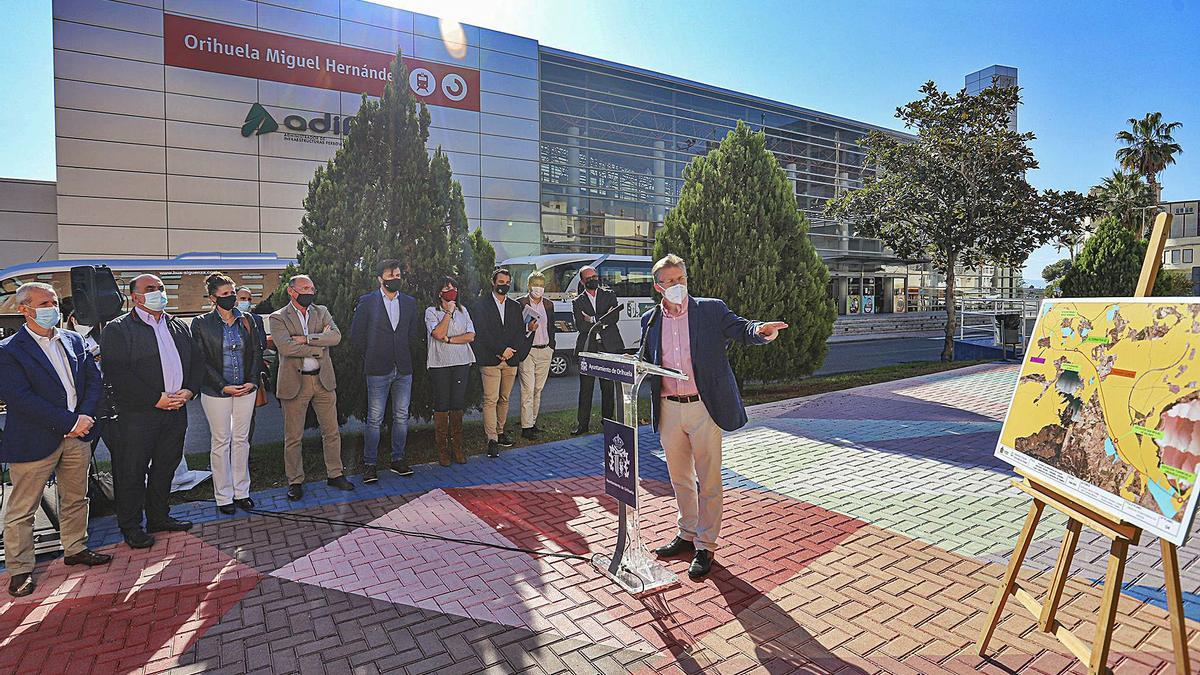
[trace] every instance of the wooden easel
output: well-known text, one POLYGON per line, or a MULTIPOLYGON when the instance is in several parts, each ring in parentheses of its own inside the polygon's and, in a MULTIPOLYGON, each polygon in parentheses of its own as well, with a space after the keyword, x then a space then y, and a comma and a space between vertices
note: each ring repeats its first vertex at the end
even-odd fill
MULTIPOLYGON (((1033 500, 1010 562, 992 605, 987 622, 976 644, 977 653, 983 657, 1009 596, 1014 596, 1037 619, 1040 630, 1052 634, 1094 674, 1108 672, 1107 662, 1129 547, 1138 543, 1142 532, 1141 528, 1100 513, 1052 487, 1018 470, 1024 480, 1013 480, 1014 486, 1030 495, 1033 500), (1057 613, 1083 524, 1112 540, 1102 598, 1091 648, 1055 619, 1057 613), (1069 520, 1044 603, 1039 603, 1033 594, 1018 583, 1018 574, 1045 506, 1050 506, 1067 516, 1069 520)), ((1160 538, 1166 594, 1172 632, 1176 674, 1190 675, 1185 618, 1181 594, 1180 575, 1176 545, 1160 538)), ((1148 297, 1156 279, 1173 216, 1168 213, 1160 213, 1156 218, 1134 297, 1148 297)))

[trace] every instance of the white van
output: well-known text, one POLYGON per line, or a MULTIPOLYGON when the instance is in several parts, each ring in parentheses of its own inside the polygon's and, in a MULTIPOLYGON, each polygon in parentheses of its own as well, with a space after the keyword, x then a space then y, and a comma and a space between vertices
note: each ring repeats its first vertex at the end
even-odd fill
POLYGON ((528 293, 527 278, 532 271, 540 271, 546 278, 546 296, 554 301, 556 333, 555 355, 551 365, 551 374, 558 377, 567 374, 574 357, 577 334, 573 319, 572 302, 580 292, 578 274, 580 268, 589 265, 597 269, 603 285, 616 293, 623 306, 620 312, 619 328, 626 348, 631 352, 636 349, 640 340, 640 316, 656 302, 652 296, 653 279, 651 275, 652 259, 647 256, 612 254, 564 253, 509 258, 499 264, 511 271, 514 296, 519 297, 528 293))

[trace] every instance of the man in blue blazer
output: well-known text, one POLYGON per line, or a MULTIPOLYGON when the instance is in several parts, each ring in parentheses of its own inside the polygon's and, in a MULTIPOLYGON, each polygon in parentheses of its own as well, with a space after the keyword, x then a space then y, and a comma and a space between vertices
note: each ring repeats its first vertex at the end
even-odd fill
POLYGON ((642 357, 647 361, 680 371, 688 376, 687 381, 657 377, 651 378, 653 423, 660 436, 677 501, 679 530, 673 541, 653 551, 662 558, 695 552, 688 573, 692 579, 702 578, 710 572, 721 524, 722 508, 721 448, 722 430, 732 431, 744 426, 748 420, 725 349, 731 341, 744 345, 762 345, 774 340, 787 323, 750 321, 733 313, 721 299, 688 297, 686 263, 676 255, 667 255, 653 265, 654 288, 664 296, 661 304, 642 315, 642 357))
POLYGON ((0 398, 7 403, 7 422, 0 450, 0 462, 8 462, 12 489, 6 497, 4 528, 5 563, 10 575, 9 594, 18 597, 28 595, 36 588, 31 575, 34 567, 33 522, 49 477, 55 474, 60 502, 60 529, 66 565, 100 565, 109 563, 112 556, 96 553, 87 548, 88 499, 87 488, 92 436, 98 432, 94 421, 103 397, 102 379, 93 356, 85 349, 83 338, 77 333, 59 329, 59 301, 52 286, 41 283, 26 283, 18 289, 15 300, 27 323, 12 336, 0 342, 0 398))
POLYGON ((385 406, 390 393, 392 404, 391 449, 391 470, 402 476, 410 476, 413 472, 406 462, 405 455, 413 374, 414 348, 422 342, 425 336, 423 313, 418 314, 416 300, 401 291, 400 260, 386 259, 377 264, 378 290, 360 297, 354 311, 350 334, 352 346, 363 354, 368 403, 364 437, 364 484, 378 481, 376 465, 385 406))

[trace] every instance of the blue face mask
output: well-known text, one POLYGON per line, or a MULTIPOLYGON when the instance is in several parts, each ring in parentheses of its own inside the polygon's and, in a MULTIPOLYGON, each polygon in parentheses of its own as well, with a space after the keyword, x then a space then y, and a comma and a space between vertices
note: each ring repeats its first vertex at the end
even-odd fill
POLYGON ((245 313, 250 311, 251 301, 239 301, 237 304, 237 308, 240 312, 245 313))
POLYGON ((56 307, 42 307, 36 309, 35 323, 44 329, 49 329, 53 328, 59 324, 61 317, 60 310, 56 307))
POLYGON ((168 299, 164 291, 152 291, 144 294, 144 305, 147 310, 155 312, 160 312, 166 309, 168 303, 168 299))

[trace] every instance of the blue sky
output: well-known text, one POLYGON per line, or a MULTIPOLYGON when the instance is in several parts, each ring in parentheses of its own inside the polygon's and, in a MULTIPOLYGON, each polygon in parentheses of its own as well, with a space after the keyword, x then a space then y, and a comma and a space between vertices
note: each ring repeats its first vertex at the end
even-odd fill
MULTIPOLYGON (((933 2, 862 0, 856 3, 785 1, 734 2, 646 0, 390 0, 390 4, 538 39, 545 44, 895 128, 894 108, 918 96, 917 88, 930 78, 943 87, 962 88, 964 74, 995 63, 1018 67, 1025 102, 1019 112, 1020 127, 1039 136, 1032 146, 1042 167, 1029 177, 1040 188, 1086 190, 1114 169, 1115 133, 1126 126, 1125 119, 1156 110, 1184 125, 1176 136, 1186 152, 1161 176, 1166 200, 1200 198, 1200 101, 1196 77, 1200 70, 1199 3, 1171 0, 1159 2, 987 2, 968 0, 933 2)), ((0 176, 49 179, 55 178, 50 0, 1 0, 0 99, 6 101, 7 130, 0 159, 0 176)), ((1061 256, 1048 247, 1034 253, 1025 277, 1038 280, 1041 268, 1061 256)))

